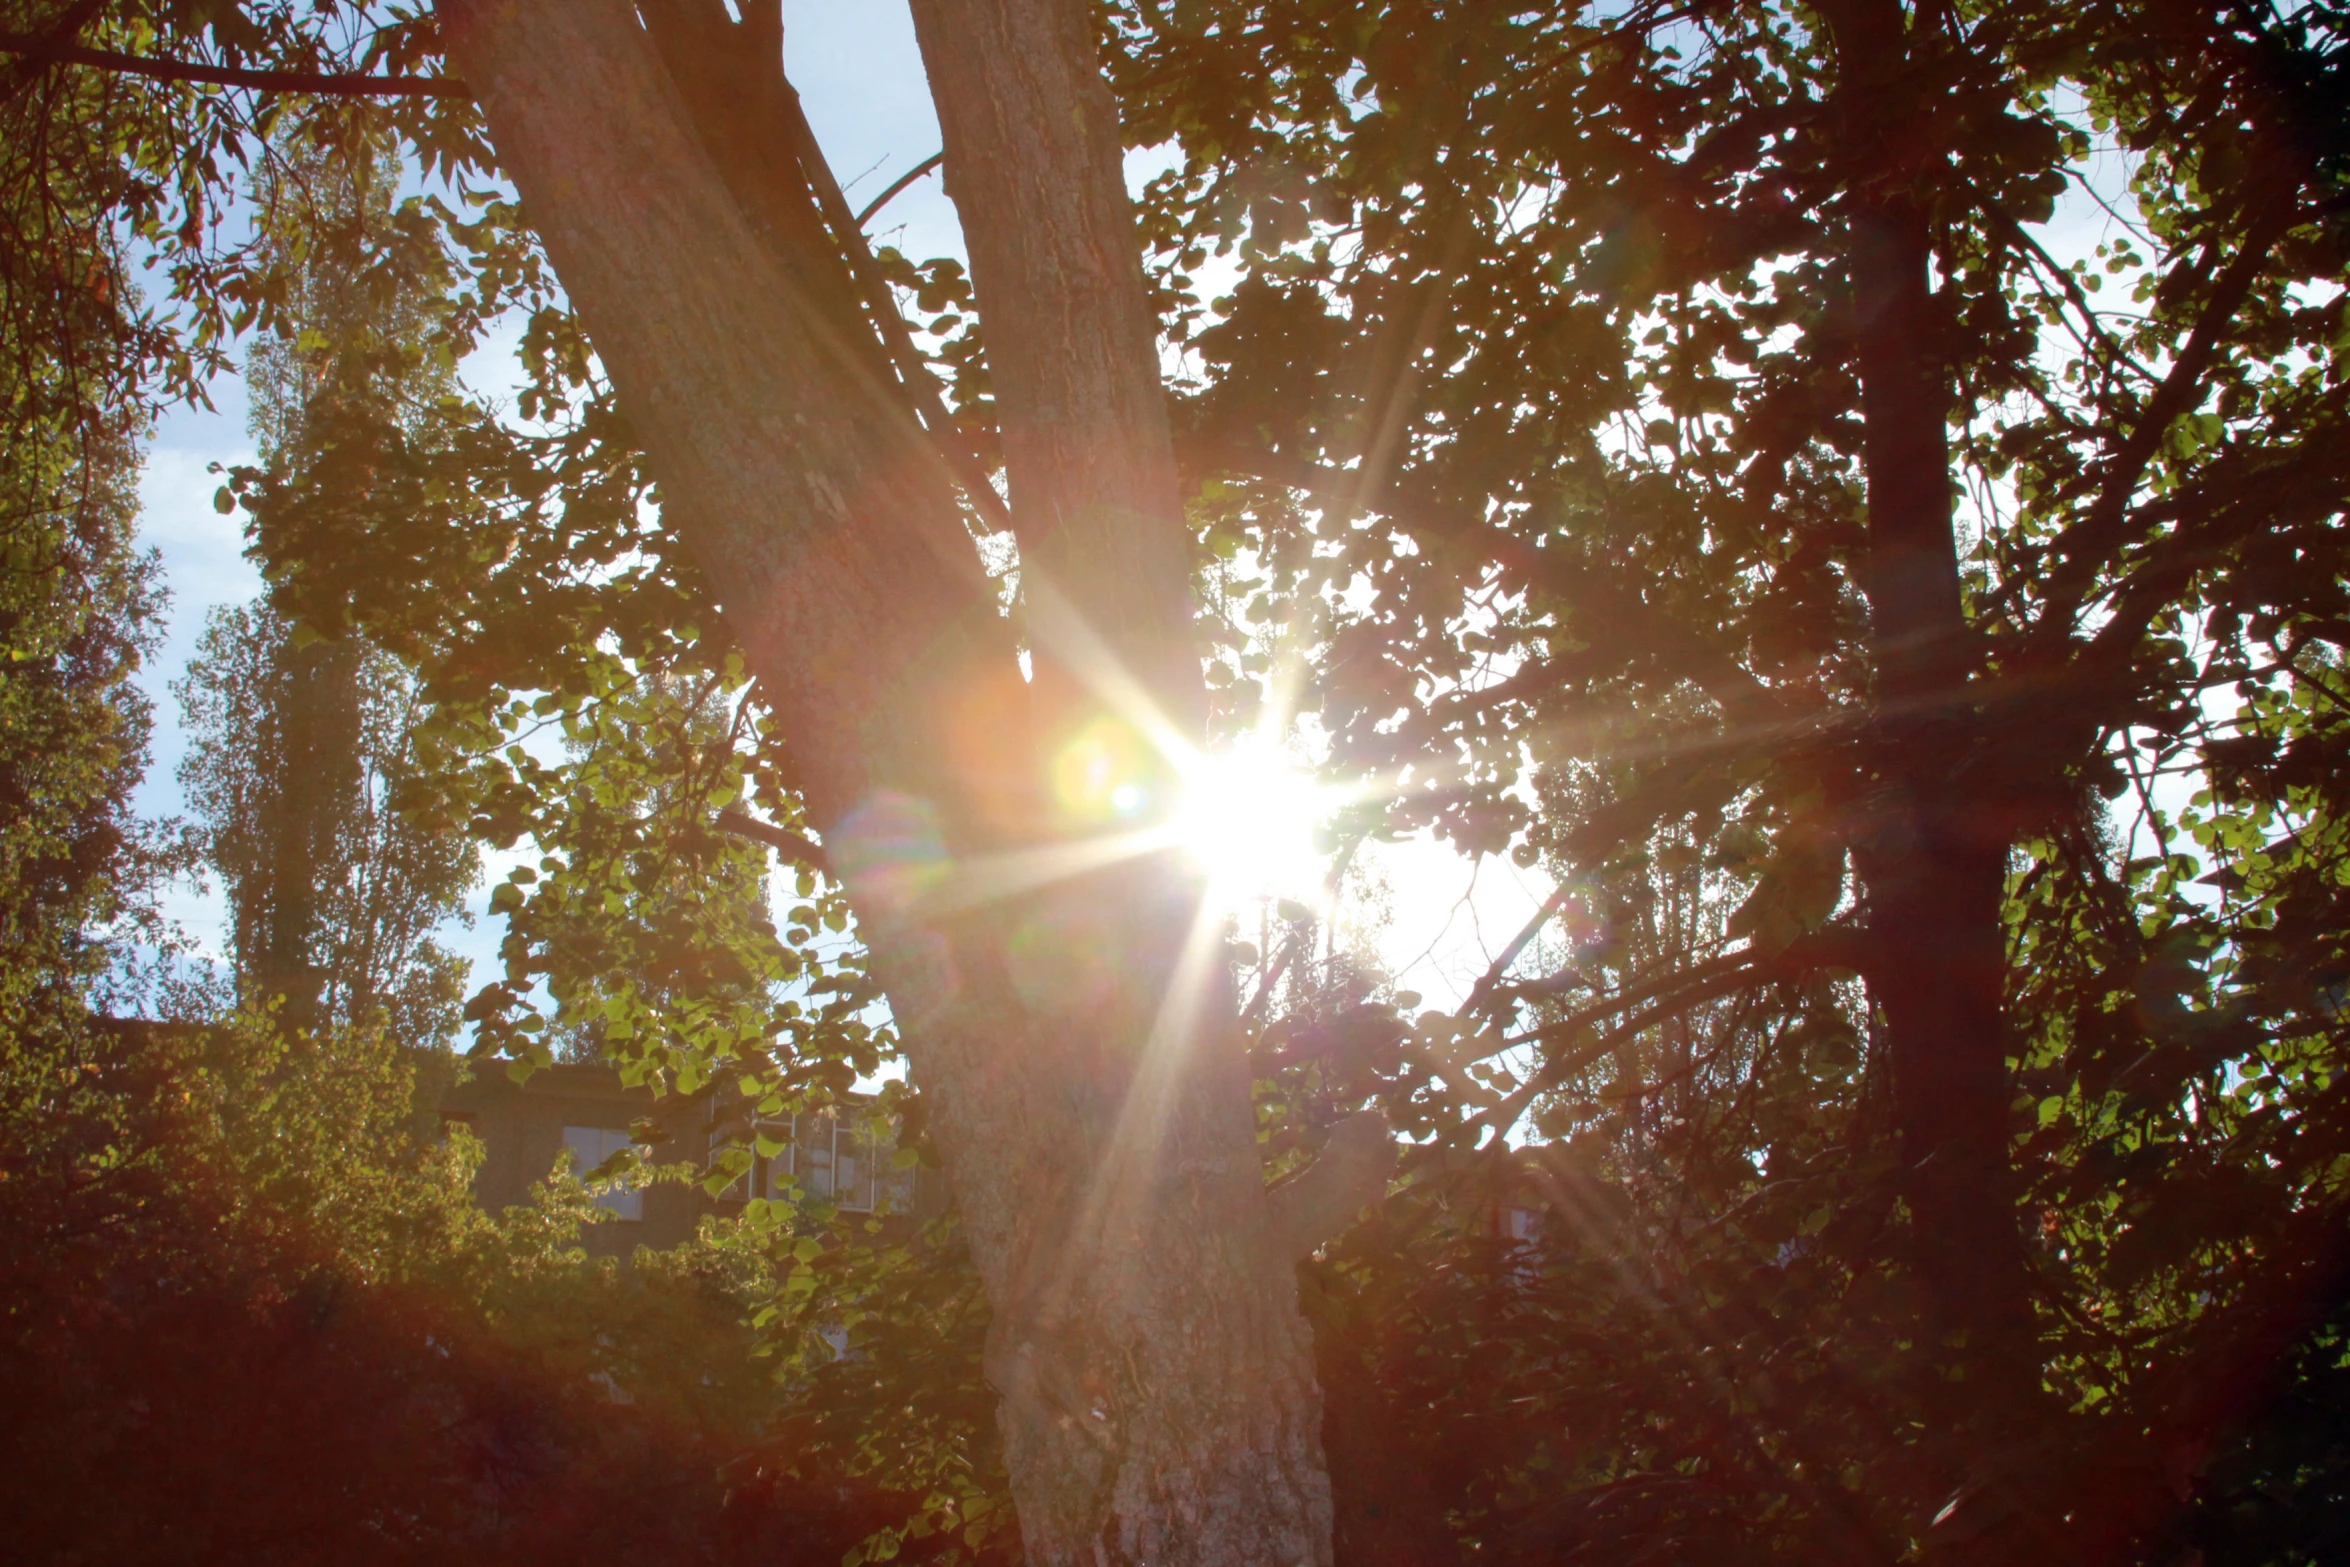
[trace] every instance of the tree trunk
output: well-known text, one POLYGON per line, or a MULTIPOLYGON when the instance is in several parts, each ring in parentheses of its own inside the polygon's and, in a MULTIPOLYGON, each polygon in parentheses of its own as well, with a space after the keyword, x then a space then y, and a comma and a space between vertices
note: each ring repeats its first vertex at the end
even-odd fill
POLYGON ((946 185, 961 215, 986 334, 1030 625, 1046 664, 1080 685, 1103 691, 1101 656, 1114 658, 1124 679, 1149 694, 1165 720, 1196 741, 1205 694, 1194 631, 1190 554, 1133 213, 1124 182, 1117 108, 1100 69, 1092 8, 1062 0, 915 0, 913 12, 943 131, 946 185))
MULTIPOLYGON (((1994 1372, 2030 1377, 2030 1315, 2008 1155, 2008 1044, 2003 1012, 2005 835, 1989 802, 1977 798, 1967 680, 1958 664, 1966 639, 1957 586, 1943 420, 1948 393, 1906 373, 1899 325, 1864 332, 1862 355, 1870 524, 1867 587, 1876 660, 1875 843, 1862 861, 1870 905, 1870 990, 1884 1012, 1917 1262, 1941 1332, 1966 1335, 1964 1358, 1994 1372)), ((1897 202, 1861 217, 1854 247, 1857 297, 1890 283, 1887 317, 1904 315, 1927 294, 1923 224, 1897 202)))
POLYGON ((239 965, 249 997, 264 1002, 282 997, 281 1023, 289 1029, 316 1030, 326 1021, 321 877, 347 873, 343 839, 361 786, 359 647, 349 639, 315 641, 301 646, 284 633, 270 652, 279 752, 262 797, 258 829, 265 858, 257 869, 258 887, 241 892, 253 914, 250 931, 239 929, 239 965))
POLYGON ((1033 614, 1039 681, 1024 683, 940 458, 804 253, 802 214, 756 192, 775 170, 717 156, 625 0, 442 0, 448 53, 477 93, 500 156, 642 438, 666 516, 700 561, 787 735, 803 792, 848 886, 901 1030, 995 1315, 987 1356, 1028 1553, 1038 1562, 1297 1563, 1329 1560, 1330 1506, 1307 1330, 1298 1312, 1289 1238, 1270 1220, 1218 927, 1200 915, 1195 879, 1164 857, 1129 859, 1031 891, 1039 867, 1077 859, 1046 787, 1051 749, 1080 720, 1197 742, 1199 669, 1189 653, 1189 567, 1110 113, 1082 0, 925 11, 923 21, 991 342, 1022 552, 1066 614, 1033 614))
POLYGON ((1869 607, 1875 698, 1865 851, 1857 856, 1869 897, 1869 989, 1884 1015, 1916 1263, 1937 1331, 1970 1376, 2017 1395, 2037 1386, 2028 1295, 2007 1146, 2007 1035, 2003 1017, 2005 827, 1977 772, 1968 629, 1961 600, 1947 431, 1954 393, 1936 335, 1927 218, 1907 192, 1907 162, 1934 154, 1901 132, 1916 106, 1902 103, 1901 77, 1913 40, 1895 0, 1850 0, 1825 9, 1838 48, 1841 136, 1851 151, 1848 263, 1864 426, 1868 542, 1860 578, 1869 607))

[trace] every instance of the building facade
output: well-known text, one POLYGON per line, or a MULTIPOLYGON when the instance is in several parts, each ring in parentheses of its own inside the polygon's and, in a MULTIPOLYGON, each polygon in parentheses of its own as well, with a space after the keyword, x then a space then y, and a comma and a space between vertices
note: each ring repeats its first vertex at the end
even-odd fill
POLYGON ((485 1157, 475 1183, 476 1200, 490 1212, 529 1202, 532 1185, 547 1179, 560 1160, 583 1176, 634 1145, 643 1145, 653 1165, 691 1164, 698 1177, 730 1146, 749 1146, 752 1166, 720 1196, 710 1196, 699 1179, 612 1188, 596 1198, 610 1218, 589 1228, 582 1241, 591 1254, 627 1257, 640 1245, 663 1250, 689 1240, 703 1215, 734 1213, 751 1198, 784 1199, 796 1193, 829 1199, 844 1211, 906 1215, 935 1211, 944 1196, 933 1174, 902 1166, 897 1156, 895 1127, 867 1099, 857 1098, 837 1111, 748 1122, 719 1116, 719 1101, 710 1093, 661 1097, 624 1083, 616 1070, 600 1064, 563 1063, 539 1070, 520 1084, 494 1065, 442 1091, 440 1113, 444 1125, 462 1125, 483 1144, 485 1157))

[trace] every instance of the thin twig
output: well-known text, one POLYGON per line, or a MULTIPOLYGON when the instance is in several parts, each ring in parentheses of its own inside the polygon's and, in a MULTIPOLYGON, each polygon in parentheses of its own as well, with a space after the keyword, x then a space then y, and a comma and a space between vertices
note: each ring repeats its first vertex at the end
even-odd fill
POLYGON ((1575 883, 1563 880, 1550 896, 1505 947, 1486 972, 1475 984, 1463 1008, 1464 1012, 1473 1011, 1483 1004, 1519 956, 1549 922, 1563 909, 1575 890, 1575 883))

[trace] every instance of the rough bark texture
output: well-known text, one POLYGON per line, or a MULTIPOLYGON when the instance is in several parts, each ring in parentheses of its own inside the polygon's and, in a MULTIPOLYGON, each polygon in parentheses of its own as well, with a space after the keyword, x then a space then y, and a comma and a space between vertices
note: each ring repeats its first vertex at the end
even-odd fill
POLYGON ((1030 611, 1040 654, 1080 665, 1069 672, 1082 683, 1099 680, 1083 663, 1108 650, 1185 730, 1196 730, 1203 692, 1193 631, 1189 555, 1156 346, 1122 160, 1117 108, 1100 68, 1092 9, 1062 0, 916 0, 913 12, 942 128, 947 189, 959 208, 987 333, 990 374, 1002 408, 1003 447, 1024 578, 1059 591, 1086 623, 1073 641, 1033 590, 1030 611))
POLYGON ((1860 578, 1869 606, 1876 709, 1867 849, 1859 858, 1868 893, 1871 994, 1883 1009, 1917 1263, 1940 1332, 1961 1337, 1960 1360, 2018 1390, 2038 1384, 2029 1353, 2030 1314, 2007 1149, 2007 1036, 2002 1013, 2005 829, 1975 770, 1975 718, 1955 538, 1947 423, 1954 396, 1936 334, 1927 217, 1905 193, 1904 160, 1932 153, 1911 144, 1899 85, 1913 40, 1893 0, 1853 0, 1827 9, 1844 81, 1837 96, 1853 158, 1874 176, 1855 191, 1847 254, 1865 430, 1867 554, 1860 578))
POLYGON ((825 339, 822 311, 775 262, 700 148, 667 74, 627 5, 489 3, 443 7, 449 53, 474 83, 503 161, 652 458, 664 508, 701 562, 794 737, 803 788, 820 823, 838 824, 880 789, 944 800, 936 738, 950 727, 937 699, 955 671, 1003 655, 987 582, 917 429, 862 362, 825 339))
MULTIPOLYGON (((1331 1519, 1308 1334, 1295 1306, 1293 1237, 1267 1217, 1228 982, 1182 878, 1148 865, 1066 886, 1045 910, 1036 949, 1079 952, 1105 931, 1119 972, 1090 1005, 1085 975, 1058 974, 1024 1000, 1051 1015, 1059 1092, 1083 1097, 1084 1165, 1040 1172, 1035 1196, 1070 1209, 1012 1241, 1012 1265, 989 1276, 999 1319, 989 1352, 1029 1551, 1041 1561, 1303 1562, 1327 1560, 1331 1519)), ((1046 746, 1102 713, 1197 743, 1205 697, 1193 634, 1189 553, 1113 103, 1099 68, 1091 7, 1078 0, 1007 0, 1007 4, 919 3, 914 9, 987 335, 1036 668, 1037 733, 1046 746)), ((1015 1133, 999 1124, 970 1132, 990 1140, 1015 1133)))
POLYGON ((988 1351, 1025 1540, 1037 1562, 1297 1563, 1329 1560, 1330 1510, 1310 1352, 1290 1256, 1268 1217, 1231 994, 1191 878, 1166 861, 1134 861, 981 903, 986 867, 1054 853, 1042 778, 1079 686, 1147 699, 1174 733, 1196 739, 1199 675, 1189 650, 1189 569, 1111 116, 1082 2, 969 8, 956 58, 932 58, 959 184, 991 344, 1021 543, 1083 622, 1051 641, 1038 693, 1022 682, 941 461, 855 322, 817 224, 756 115, 700 98, 757 91, 709 51, 755 35, 721 33, 700 0, 662 0, 640 22, 623 0, 443 0, 449 55, 478 95, 501 157, 642 438, 668 519, 697 555, 782 722, 829 857, 843 871, 899 1023, 996 1317, 988 1351), (1031 95, 971 122, 964 109, 1025 74, 1031 95), (916 870, 943 865, 947 883, 918 896, 916 870))

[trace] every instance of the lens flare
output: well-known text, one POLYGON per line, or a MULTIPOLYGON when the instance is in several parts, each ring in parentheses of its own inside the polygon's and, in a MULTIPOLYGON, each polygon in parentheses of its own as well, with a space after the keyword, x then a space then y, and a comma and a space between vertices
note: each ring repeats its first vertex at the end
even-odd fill
POLYGON ((1113 718, 1104 718, 1087 727, 1057 753, 1053 766, 1053 787, 1062 810, 1074 819, 1098 825, 1132 824, 1151 804, 1152 755, 1146 742, 1131 726, 1113 718))
POLYGON ((1056 755, 1053 788, 1066 819, 1092 827, 1102 848, 1118 845, 1117 856, 1174 848, 1190 859, 1209 881, 1208 897, 1219 910, 1252 898, 1275 896, 1316 901, 1325 867, 1317 836, 1336 801, 1266 737, 1252 737, 1227 750, 1205 752, 1187 748, 1170 757, 1159 752, 1129 725, 1105 718, 1079 733, 1056 755))
POLYGON ((1332 805, 1325 792, 1267 742, 1252 739, 1229 751, 1196 755, 1184 761, 1182 794, 1170 822, 1173 839, 1209 876, 1214 896, 1227 903, 1255 897, 1277 896, 1316 899, 1324 872, 1324 853, 1316 840, 1332 805))

